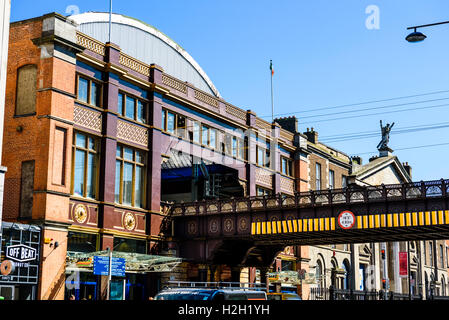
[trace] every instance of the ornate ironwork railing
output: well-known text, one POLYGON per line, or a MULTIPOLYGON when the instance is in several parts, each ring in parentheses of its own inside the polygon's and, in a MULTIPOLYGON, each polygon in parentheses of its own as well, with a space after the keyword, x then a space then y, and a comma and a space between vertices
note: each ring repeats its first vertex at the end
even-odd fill
MULTIPOLYGON (((385 298, 385 292, 381 290, 361 291, 356 290, 344 289, 322 288, 319 287, 315 288, 311 288, 310 293, 309 300, 411 300, 421 300, 424 298, 420 295, 413 295, 398 293, 390 291, 387 292, 387 296, 385 298)), ((444 301, 446 297, 435 297, 435 301, 440 298, 444 301)))
POLYGON ((356 189, 352 188, 313 191, 297 193, 293 195, 283 195, 279 194, 267 196, 260 196, 224 199, 197 201, 189 203, 176 203, 171 206, 171 212, 173 216, 190 215, 198 215, 262 210, 301 207, 327 206, 335 204, 367 203, 373 202, 397 200, 418 199, 441 197, 446 198, 449 194, 449 180, 440 179, 442 180, 414 182, 399 184, 386 185, 362 187, 356 189))

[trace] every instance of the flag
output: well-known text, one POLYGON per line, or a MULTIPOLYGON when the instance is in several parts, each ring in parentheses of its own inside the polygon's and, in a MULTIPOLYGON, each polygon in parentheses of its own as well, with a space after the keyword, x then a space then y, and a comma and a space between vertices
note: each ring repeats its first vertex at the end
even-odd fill
POLYGON ((270 68, 272 76, 274 75, 274 70, 272 64, 272 60, 270 60, 270 68))

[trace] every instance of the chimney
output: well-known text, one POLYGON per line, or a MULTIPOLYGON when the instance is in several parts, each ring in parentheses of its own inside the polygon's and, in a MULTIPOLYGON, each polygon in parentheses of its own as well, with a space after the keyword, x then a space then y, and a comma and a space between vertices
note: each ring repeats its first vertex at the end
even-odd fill
POLYGON ((412 167, 407 163, 409 162, 405 162, 404 164, 403 162, 403 166, 405 170, 408 174, 410 177, 411 179, 412 177, 412 167))
POLYGON ((298 119, 294 116, 291 117, 279 118, 274 119, 274 122, 276 122, 284 129, 294 134, 298 132, 298 119))
POLYGON ((314 143, 314 144, 318 143, 318 132, 314 131, 313 126, 310 131, 308 127, 307 130, 308 131, 303 133, 307 136, 308 141, 314 143))
POLYGON ((353 156, 355 157, 351 157, 352 163, 358 165, 362 165, 362 158, 359 156, 353 156))

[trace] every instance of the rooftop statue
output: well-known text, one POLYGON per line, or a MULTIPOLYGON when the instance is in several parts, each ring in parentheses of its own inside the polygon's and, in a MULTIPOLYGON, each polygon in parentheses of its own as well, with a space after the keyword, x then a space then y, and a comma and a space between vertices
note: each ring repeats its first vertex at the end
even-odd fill
POLYGON ((381 129, 382 139, 378 145, 377 148, 379 151, 385 150, 389 150, 390 148, 388 147, 389 137, 390 132, 395 123, 393 122, 391 125, 387 123, 386 126, 383 126, 382 124, 382 120, 380 120, 380 125, 381 129))

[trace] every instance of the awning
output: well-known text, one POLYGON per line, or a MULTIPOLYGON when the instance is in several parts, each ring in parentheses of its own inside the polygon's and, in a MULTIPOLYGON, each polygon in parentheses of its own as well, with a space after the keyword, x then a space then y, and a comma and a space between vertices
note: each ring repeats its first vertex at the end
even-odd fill
MULTIPOLYGON (((126 260, 125 267, 126 272, 144 273, 153 272, 171 272, 176 266, 182 262, 183 259, 174 257, 153 255, 140 254, 136 253, 120 252, 115 251, 111 253, 113 258, 123 258, 126 260)), ((104 250, 105 251, 89 252, 91 253, 72 252, 68 251, 66 258, 66 271, 86 271, 88 272, 93 271, 93 256, 108 256, 108 251, 104 250)))

